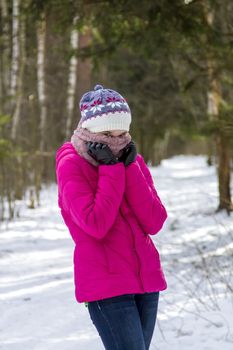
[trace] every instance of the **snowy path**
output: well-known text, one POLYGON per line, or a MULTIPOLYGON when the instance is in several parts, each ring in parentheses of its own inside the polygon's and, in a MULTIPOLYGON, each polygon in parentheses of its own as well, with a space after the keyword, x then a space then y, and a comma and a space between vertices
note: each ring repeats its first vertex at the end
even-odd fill
MULTIPOLYGON (((233 214, 230 218, 225 213, 213 214, 217 204, 217 194, 216 171, 214 167, 206 167, 204 156, 178 156, 163 161, 161 166, 151 169, 158 192, 167 209, 169 217, 161 231, 153 239, 159 250, 164 271, 168 284, 168 290, 161 292, 157 322, 150 350, 197 350, 219 350, 217 349, 229 350, 233 348, 233 302, 232 298, 233 226, 233 214)), ((0 350, 103 350, 102 344, 88 314, 87 308, 82 304, 77 303, 74 296, 73 275, 73 243, 59 213, 57 205, 57 195, 56 184, 42 191, 40 208, 33 210, 22 207, 21 217, 13 222, 0 225, 0 346, 0 350)))

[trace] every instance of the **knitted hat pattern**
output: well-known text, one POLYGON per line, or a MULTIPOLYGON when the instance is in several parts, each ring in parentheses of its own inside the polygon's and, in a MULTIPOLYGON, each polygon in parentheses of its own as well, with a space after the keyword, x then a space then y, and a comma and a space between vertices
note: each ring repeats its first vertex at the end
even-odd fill
POLYGON ((81 114, 81 118, 79 122, 78 127, 85 128, 92 132, 97 132, 115 130, 124 130, 129 131, 131 120, 131 112, 125 98, 124 98, 117 92, 111 89, 102 88, 104 87, 100 84, 96 84, 93 91, 89 91, 84 94, 81 99, 79 105, 81 114))

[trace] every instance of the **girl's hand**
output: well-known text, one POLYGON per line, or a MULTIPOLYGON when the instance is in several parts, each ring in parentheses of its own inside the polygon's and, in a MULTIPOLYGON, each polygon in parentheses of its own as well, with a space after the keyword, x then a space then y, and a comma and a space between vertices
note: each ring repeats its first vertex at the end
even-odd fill
POLYGON ((118 160, 123 162, 125 166, 127 166, 136 160, 137 154, 136 146, 134 142, 135 141, 131 141, 123 150, 123 154, 118 158, 118 160))
POLYGON ((96 142, 92 142, 90 141, 88 142, 87 143, 87 153, 101 165, 110 165, 115 164, 119 162, 112 152, 108 145, 96 142))

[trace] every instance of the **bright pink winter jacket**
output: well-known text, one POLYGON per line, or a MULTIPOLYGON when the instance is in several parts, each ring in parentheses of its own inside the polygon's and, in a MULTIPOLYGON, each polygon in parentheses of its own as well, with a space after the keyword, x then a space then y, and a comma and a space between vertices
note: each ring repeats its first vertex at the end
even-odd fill
POLYGON ((79 302, 92 301, 124 294, 160 291, 166 289, 167 285, 161 265, 158 251, 149 235, 154 235, 160 231, 167 217, 167 212, 155 189, 150 172, 142 156, 138 154, 136 160, 126 167, 121 162, 114 165, 103 165, 95 166, 91 164, 77 153, 71 142, 65 142, 56 152, 56 170, 58 189, 58 204, 61 210, 61 214, 75 243, 73 258, 74 268, 75 298, 79 302))

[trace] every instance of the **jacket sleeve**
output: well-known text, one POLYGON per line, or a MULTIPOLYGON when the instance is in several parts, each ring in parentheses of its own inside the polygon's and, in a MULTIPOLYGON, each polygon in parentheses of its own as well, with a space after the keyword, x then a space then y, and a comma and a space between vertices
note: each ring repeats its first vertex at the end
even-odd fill
POLYGON ((99 175, 97 189, 93 190, 90 185, 87 178, 82 172, 79 166, 72 161, 68 161, 60 165, 57 169, 58 186, 60 186, 61 200, 64 209, 70 215, 74 223, 91 236, 97 239, 102 239, 106 235, 113 224, 116 218, 124 192, 125 186, 125 169, 123 163, 118 163, 114 165, 99 165, 98 168, 99 175))
POLYGON ((162 203, 154 186, 153 179, 149 170, 142 156, 138 154, 136 161, 132 163, 126 167, 126 179, 125 192, 127 201, 134 212, 140 225, 144 231, 148 234, 153 235, 159 232, 163 225, 168 215, 164 206, 162 203))

